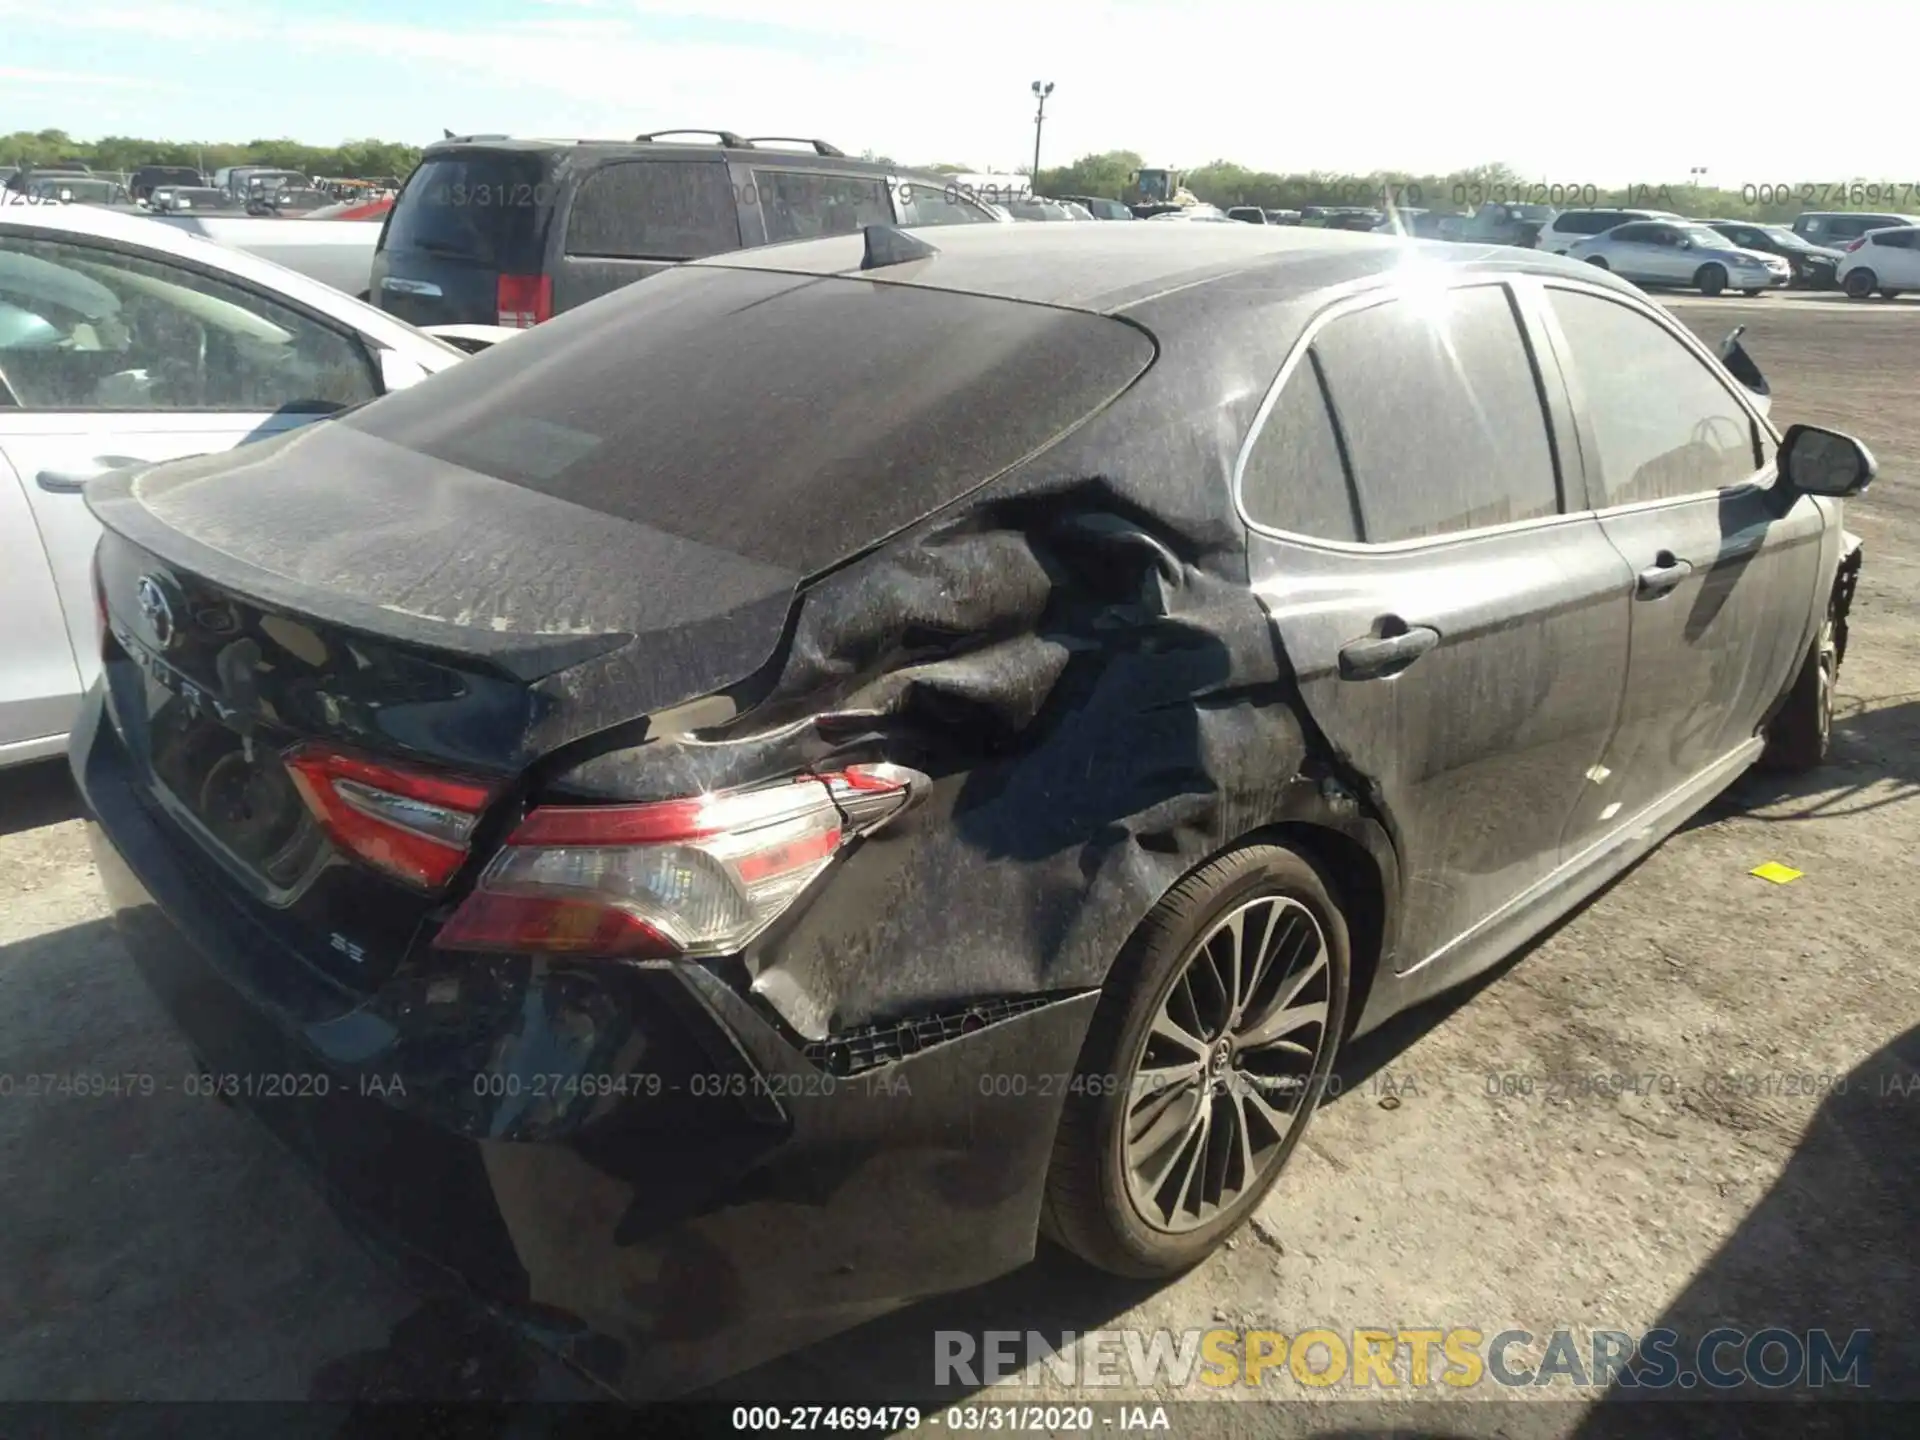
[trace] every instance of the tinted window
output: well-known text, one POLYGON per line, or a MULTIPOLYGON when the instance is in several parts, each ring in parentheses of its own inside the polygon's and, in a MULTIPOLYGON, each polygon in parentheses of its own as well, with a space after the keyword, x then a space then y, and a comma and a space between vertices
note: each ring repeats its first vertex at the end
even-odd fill
POLYGON ((1570 233, 1583 234, 1599 234, 1628 219, 1633 218, 1616 211, 1587 211, 1562 214, 1552 222, 1553 228, 1570 233))
POLYGON ((1325 396, 1324 384, 1315 356, 1310 352, 1296 367, 1257 436, 1242 473, 1242 502, 1249 517, 1258 523, 1299 534, 1340 541, 1358 541, 1361 537, 1353 497, 1325 396))
POLYGON ((1916 232, 1909 230, 1895 230, 1897 231, 1874 232, 1869 237, 1870 243, 1876 246, 1887 246, 1897 248, 1912 248, 1916 232))
POLYGON ((1538 518, 1558 511, 1555 474, 1542 403, 1528 353, 1504 287, 1486 285, 1450 290, 1427 300, 1391 302, 1333 320, 1314 342, 1356 482, 1364 541, 1381 543, 1538 518))
POLYGON ((922 226, 964 223, 994 223, 994 217, 976 204, 972 203, 951 188, 919 182, 899 186, 900 222, 901 226, 922 226))
POLYGON ((578 187, 568 223, 566 250, 570 256, 663 260, 689 259, 739 249, 741 240, 733 185, 726 165, 709 161, 632 160, 607 164, 589 174, 578 187))
POLYGON ((11 326, 0 354, 0 370, 19 405, 30 409, 131 411, 324 412, 370 399, 377 393, 371 363, 357 341, 252 290, 176 265, 88 245, 9 238, 0 239, 0 303, 30 317, 33 323, 11 326))
POLYGON ((1051 440, 1113 397, 1151 362, 1152 343, 1129 325, 1084 313, 869 281, 693 266, 671 269, 555 319, 336 423, 603 513, 807 575, 960 496, 1051 440))
POLYGON ((411 175, 392 211, 380 245, 383 250, 417 250, 461 259, 515 273, 535 273, 541 269, 539 238, 544 229, 544 212, 551 203, 550 186, 544 183, 541 164, 535 156, 488 152, 474 152, 424 161, 411 175))
POLYGON ((1626 306, 1595 295, 1552 288, 1549 293, 1571 351, 1597 445, 1602 482, 1599 504, 1610 506, 1707 492, 1749 481, 1757 469, 1758 430, 1731 392, 1690 349, 1652 320, 1626 306))
POLYGON ((1609 232, 1609 239, 1632 243, 1656 243, 1663 232, 1663 227, 1645 223, 1624 224, 1609 232))
POLYGON ((764 215, 769 243, 855 233, 870 224, 891 224, 893 220, 883 179, 850 177, 803 171, 755 169, 748 203, 758 203, 764 215))

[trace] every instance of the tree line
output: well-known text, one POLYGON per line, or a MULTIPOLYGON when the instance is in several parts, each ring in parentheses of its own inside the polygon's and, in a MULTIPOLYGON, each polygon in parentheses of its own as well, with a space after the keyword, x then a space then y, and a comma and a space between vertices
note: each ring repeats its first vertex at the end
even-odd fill
MULTIPOLYGON (((1746 220, 1785 221, 1806 209, 1920 212, 1920 183, 1893 184, 1835 176, 1826 181, 1759 183, 1732 189, 1659 180, 1602 186, 1573 177, 1529 177, 1501 163, 1478 166, 1448 175, 1375 173, 1360 175, 1320 172, 1274 173, 1219 159, 1180 172, 1186 187, 1202 200, 1219 206, 1250 205, 1289 210, 1311 205, 1397 206, 1469 213, 1485 202, 1546 204, 1558 208, 1619 205, 1746 220)), ((421 147, 376 139, 348 140, 337 146, 315 146, 285 138, 229 142, 160 141, 119 135, 86 142, 54 129, 0 136, 0 164, 45 166, 77 160, 98 171, 129 171, 142 164, 191 165, 206 172, 233 165, 260 164, 333 178, 405 177, 419 161, 421 147)), ((1135 151, 1111 150, 1082 156, 1068 165, 1039 170, 1037 193, 1121 197, 1144 159, 1135 151)), ((925 173, 967 173, 975 168, 951 161, 900 167, 925 173)), ((886 161, 869 149, 861 158, 886 161)))
POLYGON ((340 178, 405 177, 419 161, 420 147, 376 139, 350 140, 336 146, 315 146, 288 139, 258 139, 245 142, 162 141, 113 135, 92 141, 75 140, 62 130, 51 129, 0 136, 0 164, 47 167, 76 160, 99 172, 125 172, 149 164, 193 167, 210 174, 217 169, 239 165, 262 165, 299 171, 304 174, 340 178))

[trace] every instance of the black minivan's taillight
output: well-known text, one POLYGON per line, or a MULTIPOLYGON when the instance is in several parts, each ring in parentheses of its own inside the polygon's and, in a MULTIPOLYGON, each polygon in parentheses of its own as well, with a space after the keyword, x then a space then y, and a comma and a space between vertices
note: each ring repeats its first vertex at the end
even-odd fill
POLYGON ((517 275, 501 274, 497 282, 497 324, 506 328, 530 328, 551 318, 553 314, 552 281, 549 275, 517 275))
POLYGON ((762 788, 635 805, 537 807, 526 816, 433 942, 441 949, 564 953, 633 959, 732 954, 764 930, 820 876, 847 841, 880 828, 923 792, 927 777, 893 765, 866 765, 762 788))

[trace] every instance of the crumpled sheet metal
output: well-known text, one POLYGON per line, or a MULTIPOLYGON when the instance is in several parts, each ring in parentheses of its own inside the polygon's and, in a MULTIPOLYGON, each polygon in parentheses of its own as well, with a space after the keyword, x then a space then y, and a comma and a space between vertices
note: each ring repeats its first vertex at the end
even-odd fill
POLYGON ((756 988, 808 1037, 977 997, 1098 985, 1130 932, 1179 875, 1241 834, 1273 818, 1306 750, 1268 621, 1250 591, 1179 557, 1170 542, 1121 509, 1108 486, 1089 482, 973 507, 912 541, 886 547, 807 592, 772 684, 731 723, 606 754, 569 774, 570 787, 675 795, 787 770, 884 758, 923 770, 937 781, 931 798, 839 866, 793 926, 752 957, 756 988))

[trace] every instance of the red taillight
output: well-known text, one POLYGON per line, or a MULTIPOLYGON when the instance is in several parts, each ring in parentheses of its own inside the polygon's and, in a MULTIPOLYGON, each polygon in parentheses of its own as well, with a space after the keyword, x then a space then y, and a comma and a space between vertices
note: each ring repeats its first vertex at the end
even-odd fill
POLYGON ((530 328, 552 317, 552 280, 548 275, 502 275, 497 278, 497 322, 499 326, 509 328, 530 328))
POLYGON ((498 787, 462 777, 446 776, 356 757, 323 745, 302 744, 285 756, 294 784, 330 838, 338 847, 409 883, 427 889, 437 889, 451 878, 466 858, 472 829, 498 787))
POLYGON ((637 958, 733 953, 760 933, 824 871, 849 838, 873 831, 904 808, 925 787, 925 776, 878 764, 772 786, 634 806, 542 806, 529 813, 479 879, 477 889, 444 925, 434 944, 445 949, 554 952, 637 958))
POLYGON ((1864 246, 1867 242, 1866 236, 1863 236, 1846 245, 1846 252, 1849 253, 1856 251, 1864 246))

